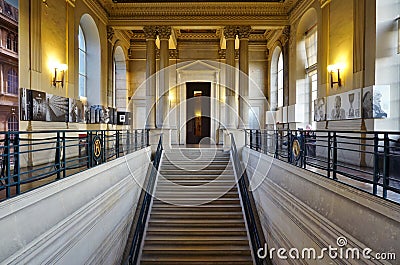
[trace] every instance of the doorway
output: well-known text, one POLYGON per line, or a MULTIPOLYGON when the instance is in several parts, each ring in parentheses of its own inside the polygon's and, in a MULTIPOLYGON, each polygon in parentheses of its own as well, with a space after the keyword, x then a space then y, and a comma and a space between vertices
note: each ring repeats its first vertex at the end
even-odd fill
POLYGON ((211 112, 211 82, 186 82, 186 97, 187 101, 186 103, 187 115, 188 119, 186 125, 186 144, 199 144, 202 139, 208 137, 209 139, 211 132, 211 118, 210 120, 211 112))

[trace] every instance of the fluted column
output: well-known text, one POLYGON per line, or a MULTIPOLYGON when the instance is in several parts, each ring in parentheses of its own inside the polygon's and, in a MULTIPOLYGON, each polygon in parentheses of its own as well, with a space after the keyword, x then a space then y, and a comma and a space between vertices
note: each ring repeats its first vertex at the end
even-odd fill
POLYGON ((146 37, 146 115, 147 113, 146 122, 146 129, 155 129, 156 113, 155 105, 156 101, 156 85, 155 78, 154 74, 156 73, 156 47, 155 43, 157 31, 156 32, 156 27, 152 26, 144 26, 143 30, 144 30, 146 37))
POLYGON ((241 26, 238 28, 239 46, 239 68, 240 72, 239 77, 239 128, 242 129, 248 128, 249 122, 249 105, 248 101, 249 91, 249 64, 248 60, 249 54, 248 48, 250 32, 251 32, 251 26, 241 26))
POLYGON ((169 40, 171 33, 171 26, 158 26, 158 33, 160 41, 160 64, 159 87, 159 102, 157 110, 157 128, 168 127, 167 117, 169 110, 169 77, 168 70, 166 69, 169 65, 169 40))
POLYGON ((236 122, 237 118, 234 118, 237 116, 236 109, 235 104, 236 106, 235 97, 235 70, 234 72, 235 64, 235 40, 237 32, 237 26, 226 26, 224 29, 224 35, 226 39, 226 65, 227 63, 226 72, 226 80, 225 87, 226 85, 225 96, 225 127, 228 129, 232 129, 237 128, 236 122))

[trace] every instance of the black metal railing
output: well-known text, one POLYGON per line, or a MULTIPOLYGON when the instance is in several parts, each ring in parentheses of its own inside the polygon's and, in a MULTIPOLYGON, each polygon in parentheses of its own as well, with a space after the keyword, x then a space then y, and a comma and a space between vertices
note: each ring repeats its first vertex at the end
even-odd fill
POLYGON ((128 258, 125 263, 130 265, 137 264, 139 256, 141 244, 142 243, 147 220, 150 210, 155 185, 157 177, 158 171, 163 149, 162 140, 162 134, 160 137, 154 159, 152 165, 149 169, 147 177, 147 182, 146 189, 142 191, 141 197, 139 199, 137 217, 134 221, 135 223, 135 227, 132 240, 128 258))
POLYGON ((344 131, 276 130, 246 130, 246 146, 252 149, 324 176, 344 183, 361 190, 369 192, 377 196, 400 203, 400 132, 366 132, 344 131))
POLYGON ((272 264, 269 258, 263 259, 257 256, 259 249, 263 249, 266 243, 261 225, 260 226, 258 213, 252 193, 250 190, 248 177, 246 173, 242 166, 238 155, 236 146, 233 134, 230 135, 231 141, 231 154, 237 177, 238 181, 239 189, 243 206, 250 238, 251 240, 251 244, 255 260, 255 264, 259 265, 266 264, 272 264))
POLYGON ((148 130, 141 130, 126 131, 116 130, 87 130, 81 131, 65 130, 61 131, 11 132, 0 132, 0 200, 4 200, 35 188, 66 177, 76 173, 106 162, 148 146, 148 130))

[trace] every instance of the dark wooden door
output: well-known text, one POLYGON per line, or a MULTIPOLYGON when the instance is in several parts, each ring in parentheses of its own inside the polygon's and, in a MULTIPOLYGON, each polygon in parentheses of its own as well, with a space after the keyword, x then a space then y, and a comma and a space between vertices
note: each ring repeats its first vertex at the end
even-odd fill
POLYGON ((211 83, 207 82, 186 82, 187 96, 187 104, 186 102, 187 111, 186 140, 187 144, 198 144, 205 137, 210 137, 211 125, 211 106, 210 102, 211 94, 211 83))

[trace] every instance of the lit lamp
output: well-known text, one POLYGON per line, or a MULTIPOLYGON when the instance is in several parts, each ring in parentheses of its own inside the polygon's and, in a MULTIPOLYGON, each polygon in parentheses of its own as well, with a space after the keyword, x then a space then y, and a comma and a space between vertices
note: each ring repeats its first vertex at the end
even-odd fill
POLYGON ((338 87, 341 87, 342 85, 342 81, 340 75, 340 71, 344 69, 345 67, 345 65, 343 64, 336 64, 334 65, 329 65, 328 67, 328 71, 330 74, 331 88, 333 88, 334 84, 338 84, 338 87), (334 72, 337 72, 337 81, 334 81, 333 74, 334 76, 334 72))
POLYGON ((54 74, 52 83, 55 88, 58 82, 59 84, 60 82, 62 88, 64 84, 64 76, 65 72, 67 69, 67 65, 65 64, 60 64, 54 67, 54 74))

